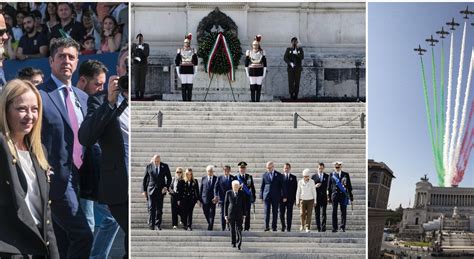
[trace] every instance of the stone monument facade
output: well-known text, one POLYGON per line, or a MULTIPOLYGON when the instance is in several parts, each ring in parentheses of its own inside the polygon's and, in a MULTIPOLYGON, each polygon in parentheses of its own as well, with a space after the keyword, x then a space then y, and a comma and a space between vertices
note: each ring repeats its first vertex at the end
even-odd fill
MULTIPOLYGON (((365 3, 223 3, 132 3, 132 35, 142 33, 146 42, 150 44, 150 63, 146 91, 148 95, 156 96, 171 100, 179 99, 180 87, 174 68, 174 60, 177 48, 181 46, 184 35, 189 32, 197 35, 199 22, 217 7, 235 23, 238 28, 238 35, 244 54, 246 49, 250 49, 253 38, 258 34, 262 35, 262 48, 266 50, 268 72, 263 84, 262 99, 268 101, 277 98, 288 98, 287 64, 283 61, 284 50, 289 46, 292 37, 297 37, 305 53, 301 78, 300 98, 316 98, 320 100, 330 99, 343 100, 356 99, 365 100, 365 33, 366 29, 365 18, 365 3)), ((236 98, 243 101, 250 100, 249 82, 245 75, 243 57, 236 71, 236 80, 231 84, 236 98)), ((214 80, 210 87, 210 100, 232 100, 230 86, 223 75, 214 80)), ((200 59, 199 70, 195 80, 193 93, 197 97, 192 100, 199 100, 209 85, 209 78, 200 59)), ((198 43, 194 38, 191 46, 198 49, 198 43)))

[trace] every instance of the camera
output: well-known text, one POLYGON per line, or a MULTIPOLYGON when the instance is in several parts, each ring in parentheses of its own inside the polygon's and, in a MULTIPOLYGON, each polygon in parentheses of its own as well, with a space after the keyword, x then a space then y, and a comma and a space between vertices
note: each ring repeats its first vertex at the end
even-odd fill
POLYGON ((126 76, 121 76, 118 80, 118 86, 121 92, 128 92, 129 90, 129 79, 128 75, 124 75, 126 76))

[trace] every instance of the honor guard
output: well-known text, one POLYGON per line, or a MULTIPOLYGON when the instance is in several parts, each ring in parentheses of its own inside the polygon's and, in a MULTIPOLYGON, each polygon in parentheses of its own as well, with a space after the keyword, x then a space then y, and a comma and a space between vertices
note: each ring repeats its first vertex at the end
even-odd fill
POLYGON ((261 39, 261 35, 257 35, 252 43, 252 49, 246 51, 245 68, 246 74, 250 81, 251 99, 252 102, 259 102, 261 93, 262 86, 262 82, 266 75, 267 65, 265 54, 265 51, 261 47, 260 43, 261 39))
POLYGON ((177 50, 177 55, 175 61, 177 74, 181 82, 182 93, 182 97, 183 101, 191 101, 192 96, 193 80, 197 71, 198 60, 197 55, 195 49, 190 47, 192 36, 190 32, 185 38, 183 43, 183 47, 177 50))

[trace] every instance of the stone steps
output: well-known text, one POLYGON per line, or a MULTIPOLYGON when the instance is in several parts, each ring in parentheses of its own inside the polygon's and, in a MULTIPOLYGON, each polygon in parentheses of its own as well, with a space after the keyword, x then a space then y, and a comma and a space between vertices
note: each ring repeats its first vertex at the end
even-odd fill
MULTIPOLYGON (((235 102, 133 102, 132 121, 131 198, 132 258, 161 257, 210 257, 259 258, 266 257, 291 258, 365 258, 366 202, 366 130, 361 127, 359 117, 344 127, 328 128, 349 120, 365 111, 365 104, 357 103, 292 103, 270 102, 263 103, 235 102), (163 162, 169 164, 172 175, 177 166, 194 168, 194 177, 199 181, 205 174, 205 167, 210 164, 216 165, 216 175, 222 175, 222 165, 229 164, 235 176, 239 160, 248 162, 247 172, 253 175, 257 194, 255 205, 255 220, 252 207, 250 232, 244 232, 242 251, 230 247, 229 232, 220 231, 220 207, 216 208, 214 231, 206 231, 207 224, 200 206, 195 205, 193 219, 193 231, 172 230, 170 200, 167 195, 164 200, 162 231, 148 231, 146 200, 141 194, 142 182, 145 167, 154 153, 160 153, 163 162), (314 232, 307 233, 299 231, 299 208, 293 207, 293 232, 264 232, 264 214, 262 201, 258 198, 261 182, 261 174, 265 169, 265 163, 270 160, 275 161, 275 170, 282 171, 283 161, 292 163, 292 172, 300 179, 303 168, 314 169, 319 161, 325 162, 328 174, 332 169, 332 161, 344 161, 344 170, 351 174, 354 198, 353 210, 348 206, 346 233, 314 232), (316 127, 299 120, 297 129, 293 128, 293 112, 322 127, 316 127), (160 110, 163 114, 163 127, 158 128, 155 114, 160 110)), ((327 206, 327 230, 331 230, 332 205, 327 206)), ((313 211, 311 228, 315 230, 315 216, 313 211)))
POLYGON ((229 232, 221 231, 202 231, 196 230, 192 231, 168 230, 157 231, 145 230, 132 230, 131 242, 134 244, 131 251, 133 258, 148 257, 210 257, 259 258, 266 257, 291 258, 365 258, 365 231, 355 231, 342 233, 318 232, 303 233, 299 232, 267 232, 257 231, 243 232, 242 250, 238 250, 230 246, 229 232), (182 243, 184 237, 189 245, 177 247, 176 243, 182 243))

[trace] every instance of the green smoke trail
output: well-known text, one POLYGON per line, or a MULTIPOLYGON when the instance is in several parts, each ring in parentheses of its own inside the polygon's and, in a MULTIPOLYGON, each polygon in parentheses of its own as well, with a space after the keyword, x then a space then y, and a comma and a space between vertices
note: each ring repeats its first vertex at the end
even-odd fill
POLYGON ((440 134, 439 120, 438 101, 437 87, 436 74, 436 68, 434 51, 434 47, 432 47, 432 78, 433 100, 433 110, 435 117, 435 132, 434 136, 435 140, 434 142, 435 156, 435 163, 440 163, 439 159, 441 159, 440 154, 440 145, 439 140, 441 135, 440 134))
POLYGON ((437 172, 438 180, 439 184, 440 182, 440 186, 444 186, 444 178, 440 169, 439 164, 436 153, 436 148, 434 140, 432 122, 431 116, 431 112, 428 97, 427 84, 426 80, 425 71, 423 60, 421 56, 420 57, 422 71, 423 89, 426 108, 427 117, 428 121, 428 126, 432 147, 433 153, 435 160, 435 167, 437 172))

